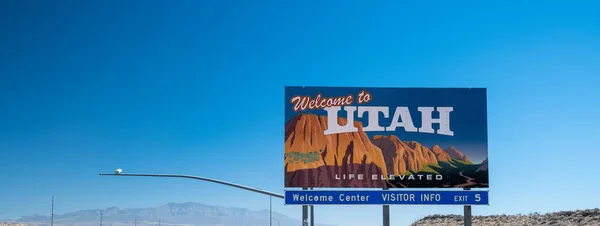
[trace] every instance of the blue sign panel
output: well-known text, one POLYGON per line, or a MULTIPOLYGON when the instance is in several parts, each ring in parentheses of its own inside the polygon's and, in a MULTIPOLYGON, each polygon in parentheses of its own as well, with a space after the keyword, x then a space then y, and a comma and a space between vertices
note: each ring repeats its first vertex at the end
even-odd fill
POLYGON ((359 189, 378 188, 404 188, 408 189, 427 188, 435 188, 451 190, 458 188, 489 188, 488 155, 487 101, 485 88, 386 88, 364 87, 310 87, 288 86, 285 90, 285 121, 283 133, 284 167, 284 183, 286 188, 330 188, 334 189, 355 188, 359 189))
POLYGON ((355 191, 351 190, 345 191, 322 191, 290 190, 285 192, 285 204, 288 205, 404 205, 488 205, 488 191, 403 191, 383 190, 379 191, 375 190, 369 191, 355 191))

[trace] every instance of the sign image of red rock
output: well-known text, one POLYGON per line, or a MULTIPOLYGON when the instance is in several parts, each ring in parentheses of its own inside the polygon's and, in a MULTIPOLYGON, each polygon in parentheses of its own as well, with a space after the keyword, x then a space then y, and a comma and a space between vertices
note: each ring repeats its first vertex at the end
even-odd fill
POLYGON ((488 188, 487 117, 486 88, 372 88, 350 87, 285 87, 285 112, 284 147, 285 187, 290 188, 310 187, 323 188, 488 188))

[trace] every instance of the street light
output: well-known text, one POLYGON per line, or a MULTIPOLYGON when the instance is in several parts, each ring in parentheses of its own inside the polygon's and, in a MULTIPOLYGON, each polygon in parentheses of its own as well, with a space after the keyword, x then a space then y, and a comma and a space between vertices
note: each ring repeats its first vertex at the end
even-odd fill
MULTIPOLYGON (((262 194, 270 196, 270 218, 272 215, 272 197, 281 198, 279 199, 284 199, 284 195, 259 189, 246 186, 224 181, 204 177, 188 175, 174 174, 134 174, 122 173, 122 169, 118 169, 112 174, 106 174, 100 173, 99 176, 122 176, 145 177, 164 177, 179 178, 183 178, 199 180, 211 182, 225 185, 242 189, 262 194)), ((270 225, 272 225, 270 219, 270 225)))

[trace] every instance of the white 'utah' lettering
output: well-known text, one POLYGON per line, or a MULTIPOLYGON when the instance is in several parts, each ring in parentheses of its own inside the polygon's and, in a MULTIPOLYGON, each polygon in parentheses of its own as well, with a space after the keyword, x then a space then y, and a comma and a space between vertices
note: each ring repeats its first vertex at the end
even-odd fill
MULTIPOLYGON (((368 125, 362 129, 366 132, 373 131, 394 131, 399 127, 403 127, 406 132, 434 133, 451 136, 455 135, 450 129, 450 114, 453 110, 453 107, 418 107, 418 111, 420 111, 422 120, 421 128, 415 128, 411 115, 407 107, 396 107, 390 123, 386 128, 379 125, 379 117, 381 112, 385 118, 389 118, 389 107, 381 106, 344 106, 343 109, 347 112, 347 122, 353 122, 356 111, 358 117, 362 118, 365 112, 368 112, 368 125), (439 114, 440 118, 433 118, 432 114, 435 109, 439 114), (435 123, 439 124, 439 128, 437 131, 431 126, 435 123)), ((328 119, 328 127, 324 132, 325 135, 353 132, 359 131, 354 125, 354 123, 346 123, 346 125, 339 125, 337 118, 338 113, 343 107, 338 106, 323 108, 327 111, 328 119)))

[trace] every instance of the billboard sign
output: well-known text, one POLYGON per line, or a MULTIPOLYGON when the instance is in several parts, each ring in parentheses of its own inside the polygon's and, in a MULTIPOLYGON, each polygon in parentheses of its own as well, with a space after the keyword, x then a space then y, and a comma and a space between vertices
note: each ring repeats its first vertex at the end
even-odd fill
POLYGON ((486 88, 383 88, 339 87, 289 87, 285 87, 285 115, 284 146, 285 188, 488 188, 487 117, 486 88))

